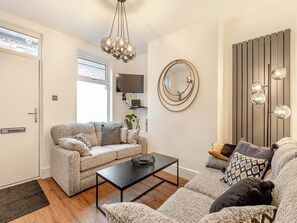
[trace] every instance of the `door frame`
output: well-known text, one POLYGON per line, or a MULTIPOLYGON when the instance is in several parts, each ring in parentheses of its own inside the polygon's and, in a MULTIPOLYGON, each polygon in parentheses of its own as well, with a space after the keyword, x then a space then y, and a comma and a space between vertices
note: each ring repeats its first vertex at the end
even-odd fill
POLYGON ((3 48, 0 47, 0 52, 18 56, 25 57, 37 60, 39 65, 38 84, 38 117, 37 115, 38 121, 38 172, 38 176, 19 182, 14 183, 9 185, 7 185, 2 188, 1 189, 27 182, 33 180, 42 178, 41 177, 41 171, 42 149, 43 145, 42 140, 43 115, 43 106, 42 108, 43 102, 42 97, 43 87, 42 83, 43 77, 43 50, 42 52, 43 46, 43 36, 41 33, 34 31, 26 29, 22 27, 5 22, 0 21, 0 27, 14 31, 22 34, 27 35, 34 37, 38 39, 38 56, 35 56, 15 51, 3 48))

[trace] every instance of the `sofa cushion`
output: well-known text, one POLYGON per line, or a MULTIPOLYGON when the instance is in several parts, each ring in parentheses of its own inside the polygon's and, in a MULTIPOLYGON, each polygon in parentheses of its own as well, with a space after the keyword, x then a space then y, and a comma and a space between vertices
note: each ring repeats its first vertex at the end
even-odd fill
POLYGON ((92 146, 91 142, 86 138, 86 136, 82 133, 80 133, 74 136, 75 139, 80 141, 86 145, 90 150, 92 146))
POLYGON ((274 184, 270 181, 263 181, 260 179, 253 177, 249 177, 244 179, 243 179, 231 187, 224 193, 214 201, 210 208, 210 213, 217 212, 221 210, 226 207, 235 206, 261 205, 270 205, 272 201, 272 197, 271 193, 273 188, 274 188, 274 184))
POLYGON ((157 211, 154 211, 139 219, 132 223, 180 223, 175 220, 166 216, 163 214, 157 211))
POLYGON ((138 139, 139 137, 140 129, 138 128, 139 129, 134 129, 128 130, 127 141, 127 143, 133 144, 137 144, 138 139))
POLYGON ((294 139, 287 137, 281 139, 276 143, 279 147, 275 152, 271 162, 272 175, 272 179, 274 179, 276 178, 283 167, 284 165, 292 159, 296 157, 296 154, 295 154, 297 147, 297 141, 294 140, 294 139))
POLYGON ((179 222, 192 223, 199 222, 200 219, 208 213, 210 206, 214 200, 207 196, 190 190, 186 188, 180 188, 157 210, 162 213, 168 217, 172 218, 179 222))
POLYGON ((121 159, 127 157, 134 156, 132 155, 140 154, 142 152, 142 148, 141 145, 137 144, 118 144, 116 145, 111 145, 103 146, 110 149, 111 149, 116 152, 117 156, 117 159, 121 159))
POLYGON ((79 133, 82 132, 91 143, 93 147, 98 145, 97 136, 96 136, 94 124, 90 122, 85 124, 79 123, 64 124, 58 125, 52 127, 50 132, 53 140, 56 145, 58 145, 58 139, 61 138, 69 138, 73 137, 79 133))
POLYGON ((83 171, 93 168, 112 161, 116 160, 117 156, 116 151, 113 150, 109 148, 98 146, 94 147, 92 147, 92 149, 90 151, 92 155, 93 156, 87 157, 82 157, 80 161, 80 170, 83 171))
POLYGON ((102 144, 102 125, 107 124, 104 122, 94 122, 95 130, 97 138, 98 144, 98 146, 101 146, 102 144))
POLYGON ((105 204, 102 206, 104 208, 108 222, 117 223, 132 223, 137 221, 141 218, 144 217, 149 214, 154 212, 155 210, 145 205, 139 203, 129 202, 121 202, 123 203, 107 204, 109 205, 105 204))
POLYGON ((205 165, 207 167, 217 169, 223 171, 221 172, 225 172, 226 168, 227 168, 228 162, 224 160, 220 159, 217 158, 211 155, 209 155, 208 159, 205 165))
POLYGON ((204 168, 202 171, 198 172, 196 176, 185 185, 185 187, 189 189, 206 195, 214 199, 215 199, 225 192, 226 190, 230 188, 230 186, 225 183, 220 181, 220 180, 224 174, 219 170, 208 168, 204 168))
POLYGON ((123 127, 122 126, 120 135, 121 143, 127 143, 128 132, 128 128, 127 127, 123 127))
POLYGON ((71 150, 78 151, 80 154, 80 156, 92 156, 92 153, 90 152, 88 147, 82 142, 76 139, 72 138, 61 138, 58 140, 58 144, 62 147, 66 149, 71 150))
POLYGON ((267 211, 276 210, 276 206, 266 205, 257 205, 253 206, 247 206, 237 207, 235 206, 231 207, 227 207, 218 212, 213 213, 205 215, 199 222, 200 223, 236 223, 243 222, 258 215, 267 211))
POLYGON ((103 125, 102 126, 102 145, 104 146, 106 145, 119 144, 121 143, 120 136, 121 123, 108 123, 103 125))
POLYGON ((231 157, 226 170, 225 175, 222 179, 223 181, 231 186, 248 177, 252 177, 263 178, 265 173, 268 168, 269 162, 269 160, 265 159, 261 159, 244 155, 236 151, 235 150, 231 157))

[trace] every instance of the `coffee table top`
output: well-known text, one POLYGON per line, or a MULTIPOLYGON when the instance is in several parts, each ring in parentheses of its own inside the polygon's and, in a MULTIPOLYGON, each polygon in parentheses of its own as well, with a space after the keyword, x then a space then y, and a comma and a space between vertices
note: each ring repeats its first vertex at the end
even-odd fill
POLYGON ((140 167, 134 166, 131 160, 108 167, 103 169, 96 172, 99 176, 121 190, 123 190, 148 177, 169 166, 178 161, 178 159, 173 157, 168 156, 157 153, 150 153, 150 155, 154 156, 155 160, 155 164, 148 167, 140 167))

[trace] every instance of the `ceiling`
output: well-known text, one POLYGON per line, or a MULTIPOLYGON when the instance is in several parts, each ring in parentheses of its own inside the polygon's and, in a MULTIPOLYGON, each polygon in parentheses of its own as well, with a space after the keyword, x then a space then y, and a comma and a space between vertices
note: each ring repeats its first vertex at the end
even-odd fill
MULTIPOLYGON (((147 43, 169 34, 205 17, 211 15, 218 14, 228 19, 233 18, 259 10, 280 2, 284 0, 184 0, 126 0, 126 6, 130 35, 130 40, 141 52, 145 52, 147 43)), ((21 4, 19 0, 0 0, 0 9, 32 21, 52 28, 82 39, 93 44, 98 45, 103 37, 109 34, 117 0, 21 0, 21 4)))

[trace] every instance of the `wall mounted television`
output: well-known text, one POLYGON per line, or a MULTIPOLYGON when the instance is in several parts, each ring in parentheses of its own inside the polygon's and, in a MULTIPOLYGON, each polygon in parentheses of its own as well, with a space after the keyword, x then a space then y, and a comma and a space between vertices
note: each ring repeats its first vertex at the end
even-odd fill
POLYGON ((127 93, 144 93, 144 75, 134 74, 125 74, 117 73, 116 76, 116 92, 127 93))

